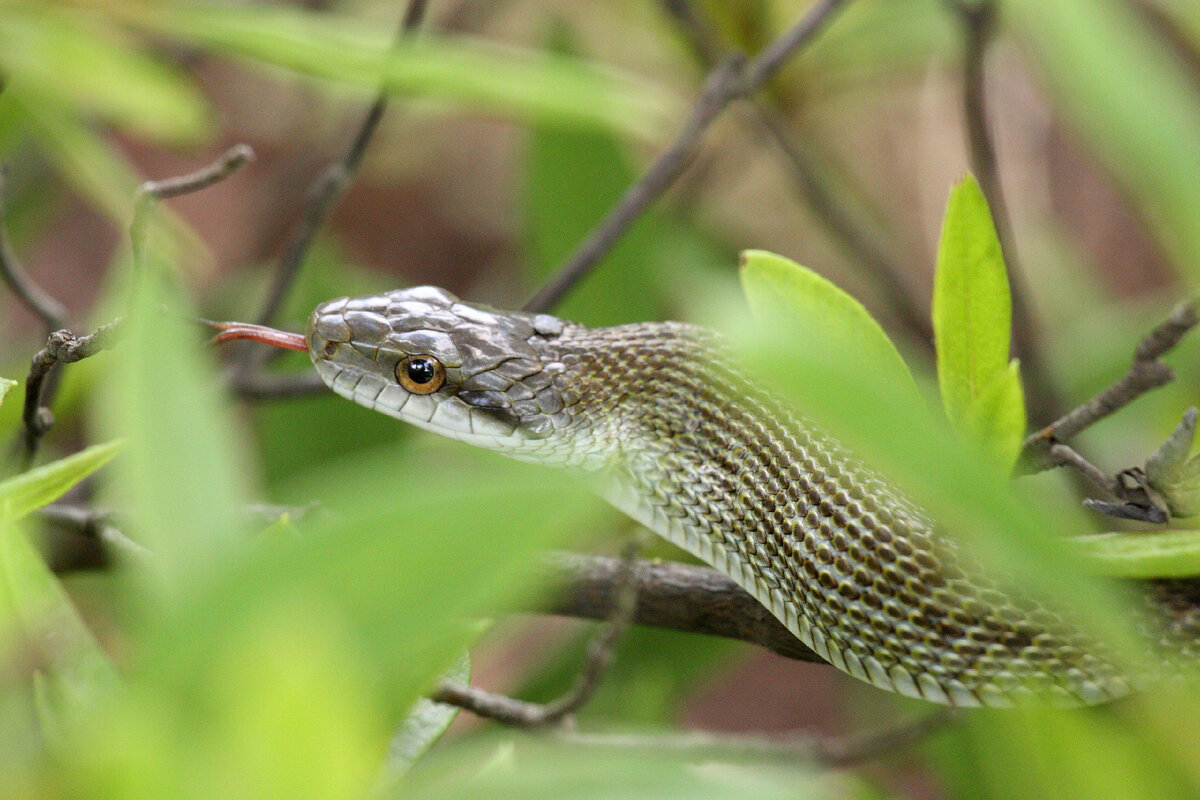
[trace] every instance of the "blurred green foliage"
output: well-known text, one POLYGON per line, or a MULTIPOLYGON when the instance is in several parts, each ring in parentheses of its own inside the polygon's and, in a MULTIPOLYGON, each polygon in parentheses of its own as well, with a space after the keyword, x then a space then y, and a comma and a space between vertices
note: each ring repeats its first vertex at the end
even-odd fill
MULTIPOLYGON (((624 524, 564 477, 429 440, 331 395, 234 408, 199 333, 156 312, 165 303, 182 319, 196 312, 180 268, 208 261, 202 240, 166 207, 157 210, 149 244, 151 274, 129 304, 128 335, 113 352, 69 367, 55 408, 61 429, 101 442, 0 484, 0 796, 16 798, 357 797, 892 797, 908 792, 890 773, 825 772, 805 763, 765 762, 740 753, 698 765, 648 745, 610 751, 486 729, 434 744, 454 715, 419 699, 442 674, 466 678, 464 652, 479 636, 478 619, 540 591, 530 572, 543 549, 599 545, 624 524), (113 458, 96 482, 153 557, 66 582, 71 595, 39 556, 30 515, 113 458), (300 518, 251 521, 243 506, 253 499, 321 508, 300 518)), ((618 198, 684 113, 684 96, 656 61, 638 71, 609 64, 578 20, 605 10, 563 13, 525 48, 447 33, 423 36, 388 53, 390 32, 347 7, 135 1, 0 3, 0 159, 48 165, 54 176, 9 194, 5 218, 16 242, 38 241, 67 197, 80 197, 124 233, 140 177, 129 148, 209 143, 224 123, 188 62, 197 52, 285 87, 298 82, 334 104, 367 101, 378 86, 429 109, 509 120, 527 132, 514 175, 526 290, 557 268, 618 198)), ((1087 627, 1118 643, 1131 641, 1128 598, 1088 575, 1194 575, 1198 549, 1193 531, 1068 541, 1091 526, 1057 485, 1005 485, 978 455, 978 437, 1009 463, 1025 426, 1018 375, 1008 360, 1008 291, 983 200, 967 184, 954 193, 938 258, 938 374, 907 366, 871 314, 833 283, 771 252, 747 253, 744 302, 733 282, 734 229, 704 197, 681 187, 676 209, 646 213, 561 312, 594 325, 678 315, 728 327, 751 309, 773 325, 769 340, 750 333, 746 356, 811 415, 892 477, 1024 592, 1054 595, 1087 627)), ((1192 293, 1200 280, 1200 94, 1186 60, 1200 50, 1200 17, 1190 0, 1037 2, 999 1, 999 25, 1073 131, 1135 202, 1175 272, 1172 295, 1192 293)), ((947 797, 1190 798, 1200 793, 1200 698, 1169 686, 1104 709, 981 711, 924 746, 927 773, 947 797)), ((959 25, 942 0, 857 0, 766 92, 782 108, 883 96, 899 81, 919 80, 931 61, 957 58, 959 25)), ((1080 400, 1124 372, 1135 340, 1162 317, 1168 301, 1118 302, 1080 278, 1084 258, 1050 234, 1040 241, 1032 284, 1056 312, 1045 334, 1066 395, 1080 400)), ((644 629, 632 633, 583 726, 672 728, 681 702, 744 649, 730 643, 644 629)), ((1188 342, 1172 357, 1181 379, 1083 437, 1091 453, 1120 465, 1151 449, 1195 400, 1200 344, 1188 342)), ((355 266, 336 240, 321 241, 301 275, 284 318, 297 322, 320 300, 388 288, 393 279, 355 266)), ((725 3, 697 2, 731 48, 758 51, 809 4, 795 0, 725 3)), ((570 637, 524 687, 543 698, 571 683, 583 635, 570 637)), ((252 316, 262 275, 231 277, 203 303, 252 316)), ((19 379, 37 342, 33 330, 0 348, 0 376, 19 379)), ((823 161, 858 206, 874 206, 852 166, 823 161)), ((873 694, 863 716, 877 728, 884 708, 923 712, 923 705, 873 694)), ((12 393, 0 405, 1 438, 17 437, 21 402, 12 393)), ((664 26, 661 52, 693 68, 664 26)), ((118 249, 111 283, 124 284, 129 258, 118 249)), ((111 289, 102 309, 124 308, 127 289, 111 289)), ((52 435, 48 448, 71 448, 70 438, 52 435)), ((290 356, 283 369, 306 370, 304 359, 290 356)))

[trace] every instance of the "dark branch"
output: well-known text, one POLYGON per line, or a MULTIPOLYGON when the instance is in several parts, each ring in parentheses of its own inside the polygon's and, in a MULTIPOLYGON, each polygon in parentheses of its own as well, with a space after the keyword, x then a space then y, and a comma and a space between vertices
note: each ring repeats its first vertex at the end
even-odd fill
POLYGON ((659 155, 638 181, 628 189, 617 204, 580 245, 560 270, 524 307, 526 311, 541 312, 551 310, 606 255, 636 219, 670 187, 690 162, 708 127, 735 100, 754 92, 773 76, 784 63, 813 38, 845 0, 821 0, 792 28, 766 47, 757 58, 747 63, 737 56, 728 57, 711 71, 702 90, 675 141, 659 155))
POLYGON ((203 190, 227 178, 254 160, 255 156, 253 149, 249 145, 242 143, 233 146, 212 163, 191 173, 165 179, 144 181, 139 188, 137 200, 142 203, 148 198, 155 200, 170 199, 203 190))
MULTIPOLYGON (((332 164, 319 175, 309 190, 310 202, 298 225, 293 231, 283 255, 278 263, 272 283, 257 319, 258 324, 268 325, 273 321, 291 288, 324 221, 353 179, 387 109, 389 95, 381 88, 359 125, 350 146, 341 160, 332 164)), ((408 36, 414 34, 423 21, 428 4, 427 0, 410 0, 392 43, 393 53, 408 36)), ((248 366, 252 362, 248 360, 242 363, 248 366)))
POLYGON ((66 326, 67 311, 61 303, 38 286, 29 276, 20 263, 12 247, 7 234, 7 226, 4 222, 2 213, 8 176, 0 171, 0 276, 28 309, 45 323, 47 334, 66 326))
POLYGON ((28 467, 32 462, 42 437, 53 424, 53 414, 47 406, 47 398, 42 395, 47 376, 55 364, 76 362, 110 348, 119 334, 120 319, 100 327, 90 335, 78 337, 68 330, 60 330, 50 334, 45 347, 32 357, 30 371, 27 378, 23 413, 24 433, 24 467, 28 467))
POLYGON ((236 144, 210 164, 191 173, 159 180, 147 180, 140 185, 135 196, 134 210, 129 232, 135 269, 134 280, 138 281, 145 270, 144 258, 147 226, 154 210, 160 201, 181 196, 203 190, 229 177, 244 166, 252 162, 255 156, 252 148, 246 144, 236 144))
POLYGON ((273 374, 260 371, 246 373, 232 377, 232 388, 240 397, 257 400, 309 396, 325 392, 329 390, 314 371, 297 374, 273 374))
MULTIPOLYGON (((755 644, 792 659, 824 663, 822 659, 803 644, 761 604, 727 577, 713 569, 677 563, 652 561, 639 564, 636 573, 636 606, 632 620, 636 623, 670 630, 731 638, 755 644)), ((563 587, 558 600, 543 611, 575 617, 606 619, 612 614, 612 596, 620 575, 619 559, 573 554, 557 554, 549 563, 551 581, 563 587)))
POLYGON ((1056 466, 1055 461, 1046 459, 1053 445, 1065 442, 1089 426, 1123 408, 1140 396, 1173 380, 1175 372, 1159 358, 1176 346, 1186 333, 1200 323, 1198 312, 1200 299, 1193 299, 1177 305, 1169 318, 1157 326, 1138 343, 1130 369, 1124 376, 1089 400, 1030 436, 1024 441, 1023 460, 1023 472, 1036 472, 1056 466))
MULTIPOLYGON (((789 137, 786 121, 765 98, 750 96, 746 100, 755 132, 781 155, 793 187, 830 233, 834 242, 858 263, 865 267, 867 276, 878 283, 895 316, 912 334, 914 339, 926 347, 932 347, 932 330, 926 310, 915 301, 903 278, 905 269, 853 213, 805 149, 789 137)), ((717 33, 688 0, 660 0, 666 12, 677 21, 696 57, 706 69, 712 69, 721 59, 723 50, 717 33)))
POLYGON ((635 541, 626 550, 617 567, 618 571, 609 597, 611 608, 606 624, 590 643, 584 666, 572 687, 559 698, 544 704, 532 703, 450 681, 445 681, 429 696, 435 701, 460 707, 477 715, 517 727, 531 728, 558 724, 581 709, 594 695, 615 657, 616 647, 631 623, 637 602, 637 552, 640 544, 635 541))

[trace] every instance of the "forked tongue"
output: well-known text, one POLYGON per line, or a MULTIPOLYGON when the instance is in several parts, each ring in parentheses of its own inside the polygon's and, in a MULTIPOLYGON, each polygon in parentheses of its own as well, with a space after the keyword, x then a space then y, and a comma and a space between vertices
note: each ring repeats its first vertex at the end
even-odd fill
POLYGON ((207 321, 208 325, 220 331, 210 342, 214 345, 236 340, 250 340, 281 348, 307 352, 306 337, 302 334, 280 331, 266 326, 248 323, 234 322, 215 322, 207 321))

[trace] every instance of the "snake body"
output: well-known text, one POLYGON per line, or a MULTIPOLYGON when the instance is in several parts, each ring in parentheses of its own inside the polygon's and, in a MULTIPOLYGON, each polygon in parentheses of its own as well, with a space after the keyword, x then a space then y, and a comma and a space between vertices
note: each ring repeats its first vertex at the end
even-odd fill
POLYGON ((1042 605, 1005 594, 923 511, 835 441, 761 391, 729 364, 713 332, 682 323, 646 323, 594 329, 542 314, 502 311, 460 301, 440 288, 418 287, 364 298, 342 298, 319 305, 309 320, 306 343, 323 382, 352 401, 437 433, 525 460, 562 467, 599 477, 606 499, 636 520, 726 574, 768 608, 793 634, 839 670, 887 690, 952 706, 1009 705, 1031 695, 1062 703, 1097 703, 1125 694, 1130 687, 1108 652, 1042 605))

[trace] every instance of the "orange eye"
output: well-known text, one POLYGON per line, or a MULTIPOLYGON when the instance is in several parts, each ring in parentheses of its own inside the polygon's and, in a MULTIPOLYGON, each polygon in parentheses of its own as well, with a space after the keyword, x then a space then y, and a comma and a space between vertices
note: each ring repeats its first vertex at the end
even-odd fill
POLYGON ((441 388, 445 382, 445 371, 443 365, 435 358, 425 355, 417 355, 404 358, 397 364, 395 372, 397 380, 403 388, 412 393, 421 395, 430 394, 441 388))

